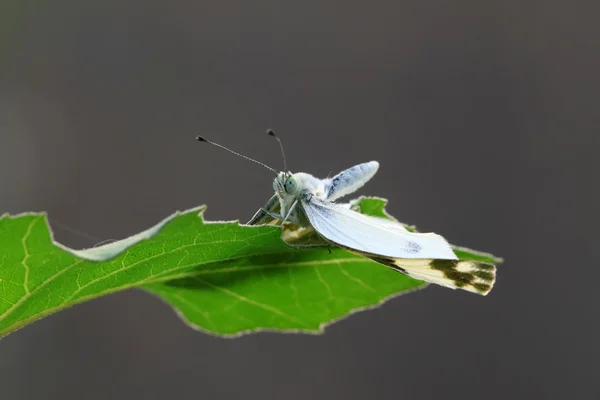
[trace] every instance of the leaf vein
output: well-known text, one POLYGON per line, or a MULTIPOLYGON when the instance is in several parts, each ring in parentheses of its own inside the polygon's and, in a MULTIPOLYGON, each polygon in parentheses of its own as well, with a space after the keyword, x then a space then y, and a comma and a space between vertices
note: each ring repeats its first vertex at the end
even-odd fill
POLYGON ((198 282, 229 295, 237 299, 260 308, 273 314, 289 320, 306 328, 308 328, 305 322, 293 316, 288 314, 277 308, 257 301, 230 290, 203 280, 197 277, 193 278, 198 282))
POLYGON ((27 262, 30 256, 28 247, 27 242, 34 226, 42 217, 38 217, 33 219, 29 224, 25 234, 22 239, 21 242, 24 253, 24 257, 21 263, 25 270, 23 286, 25 291, 25 294, 28 295, 30 294, 29 285, 29 280, 30 268, 27 262))
MULTIPOLYGON (((201 314, 205 319, 208 324, 214 329, 215 329, 215 325, 210 317, 210 313, 207 312, 203 310, 195 304, 189 301, 183 297, 176 293, 177 294, 173 294, 173 297, 189 307, 195 312, 201 314)), ((188 323, 192 324, 192 321, 188 323)))
POLYGON ((338 262, 338 267, 341 273, 351 280, 357 283, 363 287, 371 291, 376 292, 374 288, 370 286, 360 279, 353 276, 349 273, 343 268, 341 263, 338 262))
POLYGON ((329 300, 333 300, 334 298, 330 285, 325 281, 321 274, 319 270, 319 266, 315 266, 315 271, 319 280, 326 289, 328 293, 329 299, 329 300))
MULTIPOLYGON (((34 295, 46 286, 52 282, 60 276, 68 271, 77 265, 83 262, 84 260, 80 259, 63 269, 57 272, 44 281, 38 286, 29 293, 22 297, 11 307, 4 312, 0 316, 0 323, 5 319, 13 312, 17 309, 25 302, 34 295)), ((60 310, 60 306, 56 308, 60 310)))
MULTIPOLYGON (((190 247, 199 246, 196 244, 187 244, 174 249, 167 252, 154 255, 138 261, 126 266, 123 264, 123 260, 121 260, 121 265, 122 267, 104 275, 90 281, 79 288, 66 299, 69 301, 75 297, 83 290, 93 285, 101 282, 116 274, 126 271, 135 267, 140 264, 146 263, 154 259, 167 255, 172 254, 190 247)), ((201 245, 222 243, 222 241, 218 241, 214 242, 207 242, 203 243, 201 245)), ((130 284, 129 287, 134 286, 130 284)), ((175 268, 169 269, 174 270, 175 268)), ((198 265, 197 263, 194 265, 198 265)))

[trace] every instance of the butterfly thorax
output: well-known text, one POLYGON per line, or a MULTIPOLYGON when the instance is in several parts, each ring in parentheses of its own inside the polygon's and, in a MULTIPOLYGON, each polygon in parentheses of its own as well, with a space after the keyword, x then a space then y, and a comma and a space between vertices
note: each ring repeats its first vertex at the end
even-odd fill
MULTIPOLYGON (((307 173, 297 173, 293 174, 289 172, 280 172, 273 182, 273 188, 279 200, 281 210, 280 212, 282 216, 286 216, 294 203, 304 201, 309 201, 313 196, 321 199, 325 199, 325 185, 323 181, 307 173)), ((300 218, 299 213, 302 209, 297 205, 289 216, 288 220, 295 223, 300 224, 304 218, 300 218)))

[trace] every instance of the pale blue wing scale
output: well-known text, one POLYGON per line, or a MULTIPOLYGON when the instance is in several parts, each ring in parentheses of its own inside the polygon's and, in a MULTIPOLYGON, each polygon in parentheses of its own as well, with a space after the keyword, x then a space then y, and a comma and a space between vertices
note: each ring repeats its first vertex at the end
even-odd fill
POLYGON ((356 191, 372 178, 379 168, 379 163, 376 161, 372 161, 360 164, 343 171, 332 178, 324 180, 325 186, 325 198, 330 201, 333 201, 356 191))
POLYGON ((303 211, 317 233, 329 241, 360 252, 394 258, 417 259, 439 259, 456 260, 457 258, 447 241, 442 236, 432 233, 417 233, 409 232, 399 223, 375 217, 367 216, 351 210, 348 204, 338 204, 325 201, 313 197, 302 201, 303 211))

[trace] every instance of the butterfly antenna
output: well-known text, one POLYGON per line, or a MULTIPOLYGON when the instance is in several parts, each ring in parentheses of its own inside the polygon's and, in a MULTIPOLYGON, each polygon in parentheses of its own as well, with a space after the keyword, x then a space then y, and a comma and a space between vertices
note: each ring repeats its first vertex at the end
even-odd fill
POLYGON ((287 175, 288 171, 287 166, 287 162, 283 146, 282 142, 278 136, 276 135, 272 129, 268 129, 267 132, 268 134, 276 139, 279 144, 281 150, 282 158, 283 156, 284 168, 283 170, 287 175))
POLYGON ((251 161, 268 169, 272 171, 276 174, 278 174, 276 170, 261 162, 236 152, 226 147, 210 141, 201 136, 197 136, 196 139, 201 142, 205 142, 212 145, 220 148, 236 155, 247 160, 251 161))

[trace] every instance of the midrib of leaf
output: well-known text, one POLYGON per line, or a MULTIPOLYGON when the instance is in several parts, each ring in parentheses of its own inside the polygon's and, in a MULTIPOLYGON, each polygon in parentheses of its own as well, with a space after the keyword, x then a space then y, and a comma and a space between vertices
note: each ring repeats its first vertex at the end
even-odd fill
MULTIPOLYGON (((356 262, 356 257, 344 258, 339 258, 323 261, 307 261, 267 264, 268 265, 251 265, 213 269, 206 271, 192 271, 180 273, 170 273, 183 269, 211 264, 226 263, 230 261, 245 257, 245 256, 220 261, 201 263, 194 263, 177 267, 161 273, 162 277, 155 277, 115 287, 80 297, 72 301, 67 300, 58 306, 50 308, 19 321, 0 331, 0 337, 36 320, 64 309, 102 296, 133 288, 142 288, 146 285, 156 284, 184 278, 193 278, 205 284, 226 292, 231 295, 240 298, 248 299, 232 291, 197 278, 203 275, 262 270, 266 269, 311 267, 340 264, 351 262, 356 262)), ((58 276, 68 270, 64 269, 45 281, 28 295, 22 297, 17 303, 0 316, 0 323, 21 305, 58 276)), ((365 283, 346 273, 349 278, 361 283, 364 287, 369 287, 365 283)), ((282 253, 268 253, 256 254, 256 256, 281 254, 282 253)), ((71 268, 85 261, 83 259, 66 268, 71 268)), ((305 324, 296 318, 287 316, 290 320, 305 324)), ((277 310, 275 308, 267 305, 265 309, 277 310)), ((253 304, 261 304, 250 299, 253 304)), ((280 311, 276 312, 281 315, 286 314, 280 311)), ((337 252, 346 252, 337 249, 337 252)))
MULTIPOLYGON (((58 271, 30 290, 26 290, 24 295, 0 315, 0 327, 4 326, 0 331, 0 337, 31 322, 71 306, 102 296, 124 290, 181 278, 231 272, 247 271, 281 267, 308 267, 352 260, 355 257, 347 258, 349 253, 337 250, 346 254, 346 259, 333 259, 325 262, 321 261, 281 263, 266 265, 249 265, 234 267, 219 268, 217 265, 248 257, 281 254, 287 254, 291 252, 314 251, 293 249, 281 243, 279 239, 279 229, 275 227, 243 227, 247 229, 258 232, 249 238, 241 239, 204 241, 198 244, 199 235, 195 238, 193 243, 186 244, 166 251, 167 240, 162 242, 162 252, 127 265, 125 263, 130 251, 128 250, 117 258, 120 263, 121 267, 83 285, 77 284, 77 288, 58 305, 50 307, 7 325, 5 321, 35 296, 62 276, 68 273, 78 266, 85 267, 93 267, 95 263, 86 260, 78 259, 64 268, 58 271), (103 282, 118 274, 137 268, 143 268, 153 261, 161 265, 161 259, 180 252, 184 252, 176 265, 170 268, 166 268, 150 277, 133 281, 94 291, 88 294, 80 295, 85 290, 103 282), (220 259, 216 258, 202 262, 182 263, 188 255, 188 250, 219 244, 231 244, 236 242, 239 246, 232 253, 242 253, 236 256, 227 256, 220 259), (264 235, 271 235, 280 246, 274 246, 277 250, 270 246, 260 246, 266 250, 243 252, 247 245, 248 239, 255 239, 264 235), (215 267, 203 271, 177 272, 191 268, 205 267, 211 264, 215 267)), ((25 267, 29 255, 29 240, 32 231, 37 223, 45 220, 43 216, 33 217, 29 224, 21 242, 23 247, 24 258, 21 264, 25 267)), ((234 225, 234 223, 227 223, 224 227, 213 230, 207 234, 214 234, 221 230, 234 225)), ((201 225, 210 227, 211 223, 201 225)), ((29 274, 24 274, 27 279, 29 274)), ((24 278, 24 289, 26 283, 24 278)))

